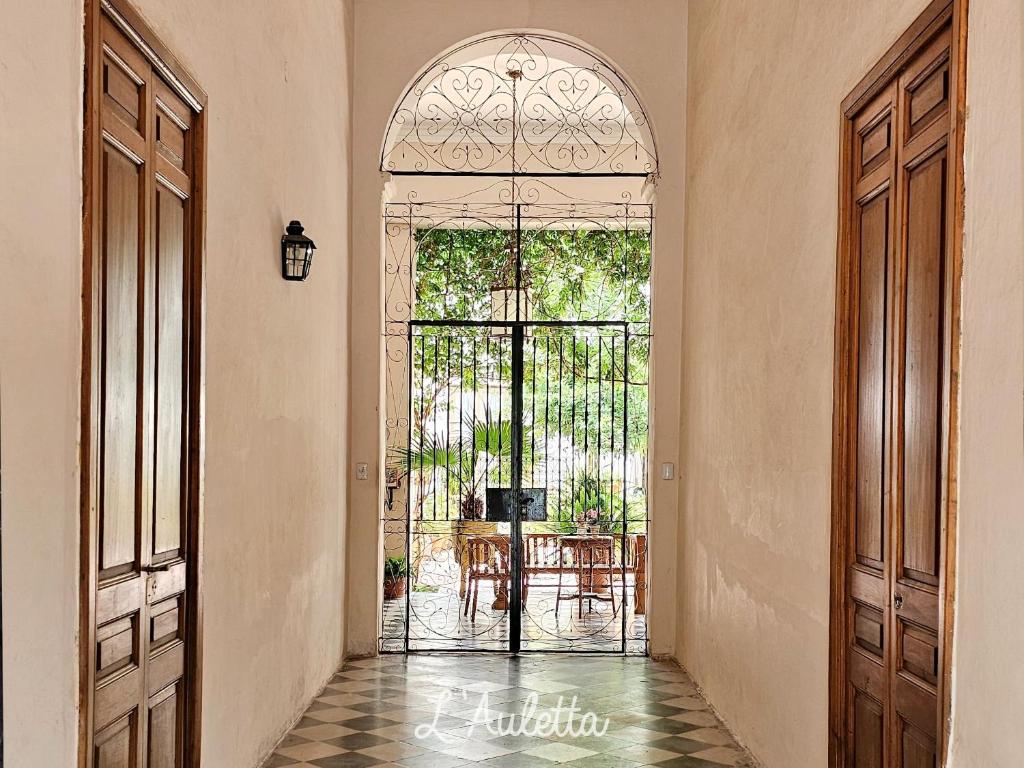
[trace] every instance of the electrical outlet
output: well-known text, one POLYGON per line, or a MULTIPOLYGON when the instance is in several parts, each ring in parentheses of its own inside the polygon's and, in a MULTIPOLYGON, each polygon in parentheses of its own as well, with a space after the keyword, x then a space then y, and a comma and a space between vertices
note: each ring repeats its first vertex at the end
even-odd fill
POLYGON ((363 462, 364 463, 357 463, 356 468, 356 478, 359 480, 368 480, 368 464, 363 462))

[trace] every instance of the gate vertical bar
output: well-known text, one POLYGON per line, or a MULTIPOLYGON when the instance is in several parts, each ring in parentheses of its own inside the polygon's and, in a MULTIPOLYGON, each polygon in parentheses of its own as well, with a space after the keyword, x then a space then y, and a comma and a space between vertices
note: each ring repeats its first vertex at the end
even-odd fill
MULTIPOLYGON (((622 591, 621 596, 623 609, 621 615, 621 651, 625 656, 627 648, 627 618, 628 590, 626 574, 627 553, 628 549, 627 544, 629 534, 628 523, 628 455, 629 433, 628 405, 629 371, 629 323, 623 323, 623 417, 622 421, 623 455, 622 469, 623 473, 622 488, 622 532, 620 556, 622 581, 622 591)), ((639 570, 639 561, 634 567, 634 583, 636 583, 639 570)), ((636 607, 634 601, 634 612, 636 607)))
POLYGON ((524 328, 520 323, 512 327, 512 407, 511 422, 512 496, 510 530, 510 601, 509 605, 510 649, 511 653, 518 653, 521 646, 521 630, 522 608, 521 602, 522 524, 523 399, 524 337, 524 328))
POLYGON ((521 643, 522 597, 521 593, 522 577, 520 572, 522 561, 522 501, 523 445, 524 328, 520 314, 520 296, 522 285, 522 244, 521 205, 517 202, 514 209, 515 221, 515 324, 512 329, 512 350, 511 373, 512 380, 511 447, 511 480, 512 496, 510 530, 511 539, 510 544, 509 584, 510 602, 509 641, 511 653, 519 653, 521 643))
POLYGON ((413 591, 412 574, 412 513, 413 485, 411 481, 413 468, 413 416, 415 405, 415 393, 413 388, 415 359, 414 354, 414 325, 410 322, 407 326, 408 353, 407 358, 407 385, 408 399, 406 455, 407 468, 406 513, 404 537, 406 564, 406 579, 404 649, 405 654, 409 652, 409 639, 411 627, 411 595, 413 591))

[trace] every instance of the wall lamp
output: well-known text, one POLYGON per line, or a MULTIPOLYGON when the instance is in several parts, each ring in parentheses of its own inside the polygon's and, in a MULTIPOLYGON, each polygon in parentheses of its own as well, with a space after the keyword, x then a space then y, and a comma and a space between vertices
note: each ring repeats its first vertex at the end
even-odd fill
POLYGON ((304 229, 299 220, 292 220, 286 228, 286 232, 281 241, 282 267, 282 275, 285 280, 292 281, 304 281, 308 276, 314 251, 316 247, 314 241, 302 234, 304 229))

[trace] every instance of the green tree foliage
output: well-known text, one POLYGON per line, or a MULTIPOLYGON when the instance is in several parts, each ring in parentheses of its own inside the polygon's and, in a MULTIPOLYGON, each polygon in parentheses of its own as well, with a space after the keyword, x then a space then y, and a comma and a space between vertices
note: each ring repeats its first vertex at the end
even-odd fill
POLYGON ((490 288, 513 288, 518 284, 529 288, 533 305, 533 320, 625 320, 637 323, 649 322, 649 285, 651 262, 650 233, 643 230, 626 231, 584 226, 580 223, 570 227, 523 231, 520 242, 522 264, 516 264, 516 238, 513 230, 490 227, 418 230, 415 235, 416 249, 415 289, 417 319, 490 320, 490 288))

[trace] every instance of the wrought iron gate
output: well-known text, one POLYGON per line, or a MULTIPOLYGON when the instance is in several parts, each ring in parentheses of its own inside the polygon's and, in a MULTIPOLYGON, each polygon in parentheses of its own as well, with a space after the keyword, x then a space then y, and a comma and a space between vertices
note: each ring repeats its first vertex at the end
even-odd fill
POLYGON ((557 651, 646 654, 647 528, 646 465, 650 206, 629 204, 470 204, 461 202, 388 205, 384 217, 388 245, 386 334, 387 362, 388 501, 383 516, 386 555, 405 558, 406 593, 384 600, 381 651, 557 651))

